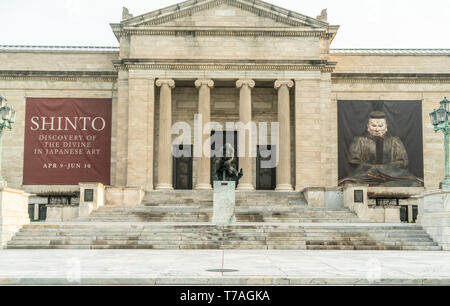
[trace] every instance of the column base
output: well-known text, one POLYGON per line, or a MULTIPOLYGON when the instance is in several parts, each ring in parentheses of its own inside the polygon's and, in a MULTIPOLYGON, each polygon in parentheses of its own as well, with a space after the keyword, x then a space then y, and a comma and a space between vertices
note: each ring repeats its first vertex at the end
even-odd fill
POLYGON ((277 185, 275 190, 278 191, 292 191, 294 190, 292 186, 293 185, 287 184, 279 184, 277 185))
POLYGON ((212 188, 211 184, 198 184, 195 186, 195 190, 212 190, 212 188))
POLYGON ((251 184, 245 184, 241 183, 237 186, 236 190, 245 191, 251 191, 255 190, 254 186, 251 184))
POLYGON ((155 188, 155 190, 174 190, 172 184, 158 184, 155 188))

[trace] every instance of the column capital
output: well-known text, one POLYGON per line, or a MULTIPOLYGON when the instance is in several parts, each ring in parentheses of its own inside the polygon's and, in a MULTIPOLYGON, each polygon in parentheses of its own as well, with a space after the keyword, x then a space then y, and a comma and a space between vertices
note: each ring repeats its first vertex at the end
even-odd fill
POLYGON ((196 89, 197 88, 199 88, 203 86, 204 85, 208 86, 209 88, 213 88, 214 86, 214 81, 211 79, 197 79, 195 82, 196 89))
POLYGON ((274 86, 275 89, 278 89, 285 85, 289 88, 292 88, 294 86, 294 82, 290 79, 279 79, 275 81, 274 86))
POLYGON ((249 88, 254 88, 255 84, 255 81, 251 79, 240 79, 236 81, 236 87, 239 88, 240 88, 245 85, 248 85, 249 88))
POLYGON ((160 87, 164 85, 168 85, 170 88, 174 88, 175 86, 175 81, 172 79, 164 78, 160 78, 156 80, 156 86, 160 87))

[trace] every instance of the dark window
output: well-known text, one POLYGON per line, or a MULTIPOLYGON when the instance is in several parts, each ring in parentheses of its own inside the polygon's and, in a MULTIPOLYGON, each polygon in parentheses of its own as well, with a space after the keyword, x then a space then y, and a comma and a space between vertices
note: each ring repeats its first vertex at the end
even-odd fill
POLYGON ((363 203, 363 190, 354 190, 354 202, 357 203, 363 203))
POLYGON ((37 218, 41 221, 45 221, 46 220, 47 208, 45 204, 41 204, 40 206, 39 204, 39 218, 37 218))
POLYGON ((85 189, 84 192, 84 201, 87 202, 93 202, 94 200, 94 190, 92 189, 85 189))
POLYGON ((402 205, 400 208, 400 218, 401 222, 406 222, 410 221, 408 219, 408 206, 406 205, 402 205))
POLYGON ((32 220, 34 220, 34 205, 36 204, 29 204, 28 207, 29 218, 32 220))
POLYGON ((412 208, 412 214, 413 222, 416 222, 418 214, 418 207, 417 205, 413 205, 412 208))

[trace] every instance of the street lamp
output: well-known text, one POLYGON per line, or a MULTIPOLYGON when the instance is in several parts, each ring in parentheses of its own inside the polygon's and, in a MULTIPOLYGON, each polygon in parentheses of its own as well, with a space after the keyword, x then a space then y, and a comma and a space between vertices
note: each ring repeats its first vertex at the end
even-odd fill
POLYGON ((7 100, 1 95, 0 96, 0 185, 6 186, 6 182, 3 179, 1 175, 2 161, 2 148, 3 130, 6 129, 11 130, 14 123, 15 122, 16 112, 12 107, 7 104, 7 100))
POLYGON ((444 141, 445 153, 445 177, 442 183, 442 189, 450 189, 450 147, 449 149, 450 141, 450 101, 445 97, 440 103, 440 108, 436 110, 435 108, 430 114, 431 123, 432 123, 434 127, 434 131, 437 132, 440 130, 444 133, 445 139, 444 137, 445 143, 444 141))

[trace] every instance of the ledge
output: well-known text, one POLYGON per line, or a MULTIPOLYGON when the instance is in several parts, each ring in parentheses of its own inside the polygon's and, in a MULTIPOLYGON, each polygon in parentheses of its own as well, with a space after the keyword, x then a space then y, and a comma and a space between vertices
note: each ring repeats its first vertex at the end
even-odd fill
POLYGON ((21 70, 0 70, 0 79, 6 80, 21 79, 25 80, 32 79, 47 79, 59 81, 74 81, 88 79, 96 80, 100 81, 113 82, 117 80, 118 76, 117 71, 43 71, 21 70))

